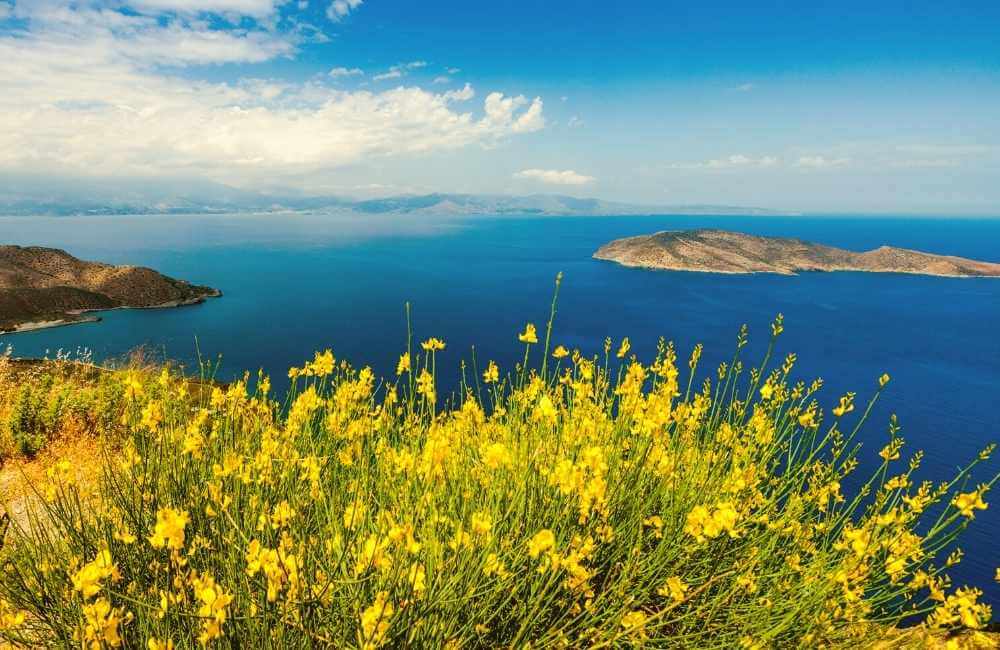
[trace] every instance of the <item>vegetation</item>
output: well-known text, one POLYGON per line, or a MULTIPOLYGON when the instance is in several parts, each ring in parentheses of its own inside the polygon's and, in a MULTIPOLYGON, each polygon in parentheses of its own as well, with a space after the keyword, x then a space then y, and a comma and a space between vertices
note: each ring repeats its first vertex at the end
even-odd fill
MULTIPOLYGON (((976 486, 969 477, 993 450, 989 446, 952 480, 938 484, 916 480, 921 453, 902 458, 904 441, 893 418, 877 471, 867 478, 853 477, 861 450, 856 436, 890 379, 883 375, 865 406, 846 394, 828 411, 820 407, 821 383, 794 380, 794 354, 771 366, 771 353, 753 369, 739 360, 748 336, 741 330, 734 358, 697 383, 700 346, 680 366, 673 345, 664 342, 649 364, 631 357, 627 338, 594 358, 553 345, 551 320, 542 340, 530 323, 519 335, 525 361, 505 374, 493 362, 465 373, 455 399, 439 399, 435 359, 446 343, 433 337, 401 354, 395 379, 383 381, 324 352, 289 373, 293 387, 283 403, 272 398, 266 376, 192 394, 189 381, 173 372, 119 371, 98 382, 84 412, 111 412, 122 427, 117 450, 108 454, 97 486, 79 486, 66 465, 54 464, 28 522, 12 524, 0 556, 0 626, 11 644, 104 647, 454 647, 834 647, 875 641, 906 618, 933 629, 981 628, 992 616, 975 588, 952 586, 944 571, 962 558, 953 543, 973 518, 997 475, 976 486), (849 482, 863 486, 852 495, 842 486, 849 482)), ((15 406, 21 423, 50 408, 15 406)), ((60 391, 50 386, 43 401, 29 395, 24 404, 50 403, 60 391)), ((773 325, 772 348, 783 327, 780 316, 773 325)))
POLYGON ((0 350, 0 462, 19 456, 32 457, 56 437, 74 437, 85 435, 111 434, 121 427, 120 418, 126 406, 121 379, 104 369, 92 365, 88 354, 69 355, 60 353, 49 363, 13 360, 8 349, 0 350))

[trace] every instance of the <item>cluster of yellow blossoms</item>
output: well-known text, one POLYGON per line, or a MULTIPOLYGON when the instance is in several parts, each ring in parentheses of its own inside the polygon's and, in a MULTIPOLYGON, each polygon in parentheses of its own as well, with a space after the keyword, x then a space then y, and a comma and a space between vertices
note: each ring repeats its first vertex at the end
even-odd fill
MULTIPOLYGON (((993 615, 976 588, 953 588, 944 570, 961 559, 955 552, 937 567, 939 554, 985 505, 991 480, 966 493, 959 490, 972 466, 944 485, 915 481, 920 455, 897 473, 904 446, 894 419, 876 470, 857 498, 847 492, 862 461, 840 426, 856 408, 853 392, 831 403, 826 419, 819 399, 822 382, 793 382, 794 354, 774 368, 745 369, 738 356, 695 381, 703 350, 697 346, 686 363, 692 377, 682 384, 675 347, 661 342, 653 363, 640 362, 629 339, 605 342, 603 359, 549 343, 530 322, 510 337, 525 345, 524 360, 508 375, 492 360, 445 401, 436 370, 447 344, 433 337, 399 356, 394 381, 378 381, 370 369, 355 370, 326 351, 289 373, 291 389, 284 405, 271 397, 267 378, 198 387, 170 374, 152 380, 135 371, 121 377, 128 406, 119 419, 130 431, 94 499, 81 498, 67 468, 53 472, 46 495, 55 546, 27 537, 3 549, 7 568, 0 605, 0 634, 16 643, 31 619, 37 639, 73 638, 91 648, 144 646, 149 650, 227 643, 246 647, 545 646, 567 647, 683 644, 755 648, 854 644, 872 634, 871 620, 894 622, 922 612, 929 628, 981 628, 993 615), (945 512, 930 528, 920 528, 921 515, 937 503, 945 512), (546 368, 533 370, 529 360, 540 352, 546 368)), ((879 378, 876 398, 890 381, 879 378)))

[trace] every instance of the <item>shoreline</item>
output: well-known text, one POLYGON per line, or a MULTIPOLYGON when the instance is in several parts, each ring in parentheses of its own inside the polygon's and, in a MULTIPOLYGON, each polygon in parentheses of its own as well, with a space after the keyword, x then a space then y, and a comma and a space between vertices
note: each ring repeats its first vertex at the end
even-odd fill
POLYGON ((133 306, 125 305, 100 309, 91 309, 69 310, 63 313, 72 318, 67 318, 39 321, 28 321, 15 324, 11 330, 0 329, 0 337, 7 335, 50 329, 85 323, 95 323, 104 320, 99 316, 86 316, 86 314, 123 310, 143 310, 166 309, 196 305, 204 303, 208 298, 218 298, 223 296, 222 291, 216 289, 211 293, 203 294, 192 298, 169 301, 153 305, 141 306, 133 306))

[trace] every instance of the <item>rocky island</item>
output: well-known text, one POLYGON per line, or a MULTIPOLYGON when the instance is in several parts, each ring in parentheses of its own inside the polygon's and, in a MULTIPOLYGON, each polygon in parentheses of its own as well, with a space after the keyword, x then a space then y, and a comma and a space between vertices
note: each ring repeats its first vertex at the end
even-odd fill
POLYGON ((49 248, 0 245, 0 332, 20 331, 97 320, 84 314, 91 311, 121 308, 165 308, 200 303, 206 298, 222 295, 218 290, 167 277, 149 268, 130 266, 118 266, 81 260, 61 250, 49 248))
POLYGON ((743 274, 750 273, 770 273, 793 275, 801 271, 852 271, 902 273, 953 277, 1000 276, 1000 264, 886 246, 863 252, 857 252, 792 238, 759 236, 714 229, 666 231, 614 240, 595 251, 594 258, 613 261, 626 266, 654 269, 743 274))

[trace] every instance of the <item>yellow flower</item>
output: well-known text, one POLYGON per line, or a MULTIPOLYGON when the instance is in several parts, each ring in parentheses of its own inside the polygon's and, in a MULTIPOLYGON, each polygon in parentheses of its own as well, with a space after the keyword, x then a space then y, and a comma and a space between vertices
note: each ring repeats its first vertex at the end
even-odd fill
POLYGON ((122 646, 122 641, 119 630, 119 626, 122 621, 122 611, 112 607, 109 601, 103 597, 90 604, 84 605, 83 610, 85 625, 83 631, 83 640, 92 648, 100 648, 106 646, 116 648, 122 646))
POLYGON ((536 558, 542 553, 552 548, 555 543, 555 538, 553 532, 548 529, 543 529, 534 535, 527 543, 528 549, 528 553, 531 558, 536 558))
POLYGON ((635 634, 639 636, 645 636, 645 632, 644 628, 648 617, 642 612, 637 610, 629 613, 624 616, 621 621, 621 625, 628 634, 635 634))
POLYGON ((974 518, 974 510, 984 510, 988 507, 987 503, 983 501, 982 497, 988 489, 983 485, 973 492, 960 494, 955 497, 952 504, 959 510, 960 514, 971 519, 974 518))
POLYGON ((436 394, 434 378, 426 369, 421 369, 420 373, 417 379, 417 392, 425 397, 428 402, 436 402, 436 394))
POLYGON ((654 536, 659 539, 663 537, 662 530, 664 525, 662 518, 658 515, 654 515, 644 519, 642 523, 644 526, 653 528, 654 536))
POLYGON ((418 563, 415 563, 410 566, 407 576, 407 582, 411 588, 415 596, 419 598, 426 592, 426 572, 424 566, 418 563))
POLYGON ((534 416, 536 420, 547 422, 554 424, 556 423, 558 416, 558 411, 550 398, 546 395, 543 395, 539 400, 534 416))
POLYGON ((421 343, 421 347, 426 351, 434 352, 444 350, 446 346, 445 342, 437 338, 433 337, 421 343))
POLYGON ((488 384, 497 382, 499 379, 499 370, 497 364, 491 360, 483 374, 484 382, 488 384))
POLYGON ((492 520, 488 513, 477 512, 472 514, 470 526, 473 534, 483 537, 488 537, 492 530, 492 520))
POLYGON ((295 510, 289 504, 287 500, 283 500, 273 508, 271 516, 271 524, 274 529, 280 529, 288 526, 291 520, 295 515, 295 510))
POLYGON ((840 417, 854 410, 853 401, 855 394, 851 392, 840 398, 839 405, 831 410, 836 417, 840 417))
POLYGON ((394 612, 394 606, 387 601, 389 592, 381 591, 376 594, 375 601, 363 611, 360 617, 361 629, 359 633, 362 648, 374 648, 380 646, 384 642, 386 634, 390 626, 390 620, 394 612))
POLYGON ((883 448, 879 453, 879 456, 888 462, 889 461, 897 460, 900 458, 899 445, 894 443, 890 443, 883 448))
POLYGON ((486 576, 492 576, 494 575, 502 579, 507 577, 510 575, 503 562, 496 553, 489 553, 484 564, 483 571, 486 576))
POLYGON ((350 530, 357 530, 363 524, 366 510, 366 504, 358 499, 356 499, 344 509, 343 520, 344 527, 350 530))
POLYGON ((815 414, 811 409, 799 416, 798 421, 800 425, 804 428, 811 428, 816 426, 815 414))
POLYGON ((143 395, 143 386, 138 374, 134 372, 130 371, 125 376, 124 382, 126 397, 129 401, 134 401, 143 395))
POLYGON ((147 642, 147 650, 174 650, 174 645, 173 641, 169 639, 162 641, 154 637, 150 637, 147 642))
POLYGON ((622 341, 619 349, 616 354, 617 358, 621 359, 625 357, 628 353, 631 347, 629 338, 625 337, 622 341))
POLYGON ((411 367, 411 362, 410 355, 407 351, 406 353, 401 354, 397 365, 396 372, 397 376, 410 371, 411 367))
POLYGON ((0 632, 11 631, 23 625, 26 619, 26 613, 21 610, 14 610, 9 603, 0 598, 0 632))
POLYGON ((142 411, 141 425, 152 431, 156 431, 159 427, 163 420, 163 409, 159 402, 151 401, 142 411))
POLYGON ((686 594, 689 588, 678 576, 674 576, 667 579, 663 587, 659 588, 657 593, 662 596, 671 598, 675 604, 683 603, 686 598, 686 594))
POLYGON ((557 359, 561 359, 566 357, 569 355, 569 351, 562 345, 558 345, 552 353, 552 356, 557 359))
POLYGON ((890 376, 885 373, 880 376, 879 381, 879 386, 882 387, 886 386, 890 381, 890 376))
POLYGON ((315 353, 314 360, 310 366, 311 374, 318 377, 323 377, 332 374, 334 367, 334 358, 331 350, 327 349, 321 355, 319 352, 315 353))
POLYGON ((72 576, 73 589, 82 593, 83 599, 88 599, 100 592, 103 587, 103 581, 109 578, 116 582, 120 577, 117 567, 114 563, 109 550, 103 549, 98 552, 94 560, 85 565, 72 576))
POLYGON ((510 452, 504 444, 497 442, 486 447, 481 454, 483 463, 491 469, 496 469, 502 466, 509 466, 512 462, 512 458, 510 452))
POLYGON ((153 534, 149 538, 150 544, 155 548, 168 548, 172 550, 179 550, 183 547, 185 539, 185 527, 190 521, 188 513, 182 510, 166 507, 158 510, 153 534))
POLYGON ((536 344, 538 341, 535 324, 527 323, 524 332, 519 334, 518 338, 520 342, 528 344, 536 344))
POLYGON ((222 627, 227 619, 227 608, 233 599, 232 595, 225 593, 215 582, 214 578, 210 574, 192 580, 192 585, 196 598, 202 604, 197 611, 198 616, 202 618, 202 632, 199 636, 199 641, 203 644, 222 636, 222 627))

